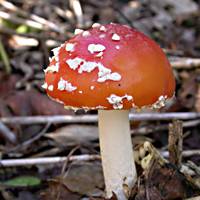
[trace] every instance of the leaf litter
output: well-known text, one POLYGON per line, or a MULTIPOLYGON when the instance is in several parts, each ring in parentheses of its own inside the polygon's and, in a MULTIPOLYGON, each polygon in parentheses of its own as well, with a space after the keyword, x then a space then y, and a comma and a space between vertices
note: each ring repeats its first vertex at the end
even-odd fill
MULTIPOLYGON (((5 60, 0 59, 0 117, 51 115, 81 115, 83 111, 75 113, 63 109, 63 106, 50 100, 45 96, 41 87, 44 78, 42 68, 46 66, 50 53, 50 49, 57 46, 73 35, 74 27, 86 29, 96 22, 102 23, 117 22, 136 27, 160 43, 166 52, 170 60, 184 58, 186 59, 179 68, 174 68, 177 82, 176 100, 166 111, 182 112, 199 111, 199 95, 199 68, 200 64, 195 67, 186 67, 188 58, 200 58, 200 25, 199 4, 197 0, 160 1, 156 0, 148 1, 125 1, 117 0, 114 4, 110 1, 87 0, 79 2, 83 11, 82 20, 78 19, 73 8, 68 2, 58 1, 38 1, 36 5, 33 1, 5 1, 1 2, 1 11, 10 14, 11 18, 7 20, 1 18, 1 41, 7 55, 6 61, 11 68, 10 75, 6 72, 4 66, 5 60), (27 19, 38 23, 27 24, 27 19), (13 10, 12 4, 18 8, 13 10), (20 24, 14 19, 20 20, 20 24)), ((65 173, 61 175, 62 163, 45 166, 0 168, 0 182, 10 183, 9 189, 0 185, 0 199, 5 200, 13 199, 24 200, 50 199, 89 200, 105 200, 102 171, 99 161, 74 161, 67 165, 65 173), (42 181, 38 185, 26 186, 32 180, 42 181), (12 187, 14 185, 21 186, 25 187, 12 187)), ((143 157, 139 156, 137 165, 138 171, 138 182, 133 189, 131 199, 141 200, 146 199, 183 199, 200 195, 199 190, 199 180, 198 167, 200 163, 199 154, 183 158, 182 164, 187 170, 183 171, 170 163, 161 155, 166 150, 168 133, 166 127, 168 122, 140 122, 132 124, 133 137, 139 146, 135 148, 136 152, 143 147, 144 137, 138 132, 133 132, 142 128, 157 127, 151 131, 145 132, 146 138, 153 143, 143 157), (196 165, 191 165, 187 161, 193 161, 196 165), (160 150, 160 154, 156 149, 160 150)), ((47 131, 25 148, 18 148, 0 135, 0 155, 2 159, 9 158, 33 158, 39 155, 54 156, 67 156, 76 145, 81 145, 73 154, 77 155, 99 153, 97 125, 93 123, 79 125, 75 124, 51 124, 47 131)), ((28 141, 39 134, 44 127, 40 125, 21 125, 16 124, 7 126, 18 136, 18 147, 24 142, 28 141)), ((188 150, 200 149, 199 125, 183 128, 185 136, 183 143, 183 151, 188 150)), ((115 194, 113 194, 112 200, 116 199, 115 194)), ((94 111, 88 113, 92 115, 94 111)))

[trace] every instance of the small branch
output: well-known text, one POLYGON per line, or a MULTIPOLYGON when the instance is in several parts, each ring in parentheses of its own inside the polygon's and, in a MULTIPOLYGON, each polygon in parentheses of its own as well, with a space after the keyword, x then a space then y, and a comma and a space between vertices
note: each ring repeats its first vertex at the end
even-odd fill
POLYGON ((196 174, 200 175, 200 167, 195 164, 194 162, 190 161, 188 161, 187 163, 187 167, 188 166, 193 170, 197 173, 196 174))
POLYGON ((1 1, 0 4, 5 8, 15 13, 17 13, 22 16, 26 18, 29 18, 34 21, 44 25, 45 27, 49 27, 50 29, 55 31, 56 32, 60 32, 60 27, 54 23, 44 18, 42 18, 42 17, 35 14, 31 14, 26 11, 19 8, 12 3, 4 0, 5 1, 1 1))
MULTIPOLYGON (((200 156, 200 149, 196 149, 194 150, 186 150, 182 151, 182 157, 198 156, 200 156)), ((169 152, 167 151, 162 151, 160 152, 163 157, 168 158, 169 156, 169 152)))
POLYGON ((0 17, 4 19, 8 20, 16 24, 24 24, 30 27, 35 28, 41 30, 45 29, 45 27, 41 24, 32 20, 20 18, 15 15, 7 13, 8 12, 0 11, 0 17))
MULTIPOLYGON (((161 124, 156 126, 150 125, 149 125, 137 128, 131 130, 131 134, 147 135, 154 132, 159 131, 169 130, 168 129, 168 124, 161 124)), ((200 119, 196 119, 198 120, 191 120, 183 122, 182 123, 183 128, 194 127, 200 124, 200 119)))
POLYGON ((184 54, 184 52, 182 50, 174 49, 163 48, 163 50, 166 54, 174 56, 183 56, 184 54))
MULTIPOLYGON (((25 166, 40 165, 57 164, 65 162, 68 157, 42 157, 40 158, 30 158, 16 159, 12 159, 0 160, 0 166, 5 167, 10 167, 25 166)), ((71 162, 76 161, 87 161, 100 160, 100 156, 98 155, 89 155, 85 154, 87 155, 83 155, 73 156, 69 157, 69 161, 71 162)))
POLYGON ((177 57, 171 57, 169 58, 171 65, 174 67, 172 68, 179 69, 189 69, 193 68, 200 67, 200 58, 193 58, 177 57))
POLYGON ((174 120, 172 124, 169 124, 169 131, 168 144, 169 156, 169 160, 170 162, 178 167, 182 166, 181 165, 182 157, 182 151, 183 135, 183 131, 182 122, 178 120, 174 120))
MULTIPOLYGON (((97 115, 79 115, 75 116, 69 115, 56 115, 54 116, 35 116, 15 117, 4 117, 0 118, 0 121, 6 124, 36 124, 41 123, 39 124, 48 123, 52 123, 56 124, 63 123, 95 123, 99 120, 97 115)), ((200 113, 194 112, 177 112, 172 113, 130 113, 128 118, 132 121, 149 120, 147 121, 164 120, 170 120, 177 119, 184 120, 195 119, 200 118, 200 113)))
POLYGON ((32 138, 31 138, 28 140, 18 145, 12 149, 8 149, 11 151, 15 151, 15 152, 19 150, 20 149, 24 148, 30 145, 41 138, 47 131, 51 124, 49 123, 47 123, 43 129, 38 134, 32 138))
POLYGON ((71 0, 69 1, 72 8, 77 19, 78 25, 78 27, 83 27, 84 23, 83 17, 83 13, 81 5, 79 0, 71 0))
POLYGON ((4 138, 9 142, 14 144, 18 141, 17 140, 15 133, 14 133, 6 126, 1 122, 0 123, 0 136, 1 134, 3 138, 4 138))
MULTIPOLYGON (((42 34, 36 33, 38 34, 30 33, 17 33, 16 31, 9 28, 5 27, 1 25, 0 26, 0 32, 1 34, 12 35, 17 35, 23 37, 33 38, 39 40, 43 39, 44 40, 50 40, 62 42, 64 41, 64 37, 63 39, 59 39, 59 37, 54 37, 50 36, 47 34, 42 34)), ((66 36, 71 37, 73 34, 69 32, 66 32, 66 36)))
POLYGON ((69 152, 69 153, 66 160, 65 161, 62 167, 61 174, 62 177, 65 177, 65 172, 67 168, 69 161, 70 163, 70 158, 72 157, 76 150, 78 150, 80 147, 80 145, 76 146, 69 152))
MULTIPOLYGON (((69 159, 69 162, 78 161, 90 161, 99 160, 101 159, 100 155, 94 154, 95 155, 90 155, 87 154, 83 155, 78 155, 69 157, 49 157, 31 158, 13 159, 8 159, 0 160, 0 166, 7 167, 27 166, 37 165, 56 164, 63 163, 67 160, 65 159, 69 159)), ((196 149, 198 150, 186 150, 182 152, 182 156, 184 157, 188 157, 196 155, 200 156, 200 149, 196 149)), ((167 151, 162 151, 160 152, 163 157, 168 158, 169 156, 169 152, 167 151)))
POLYGON ((64 10, 59 7, 58 7, 54 5, 53 4, 52 8, 57 15, 67 20, 67 22, 68 20, 70 24, 75 24, 75 20, 73 12, 71 10, 67 9, 64 10))

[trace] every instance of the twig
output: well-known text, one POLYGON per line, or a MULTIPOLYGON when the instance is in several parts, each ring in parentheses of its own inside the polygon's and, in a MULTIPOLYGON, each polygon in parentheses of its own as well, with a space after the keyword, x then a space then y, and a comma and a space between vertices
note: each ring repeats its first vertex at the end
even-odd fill
POLYGON ((0 4, 7 9, 19 14, 25 17, 28 17, 34 21, 44 25, 45 27, 49 27, 52 30, 56 32, 63 33, 63 32, 59 26, 52 22, 35 14, 30 14, 24 10, 20 9, 16 6, 10 2, 6 1, 1 1, 0 4))
POLYGON ((1 135, 9 142, 15 144, 17 141, 16 135, 6 126, 1 122, 0 123, 0 135, 1 135))
POLYGON ((200 67, 200 58, 193 58, 177 57, 170 57, 170 62, 173 67, 173 68, 178 69, 189 69, 193 68, 200 67))
POLYGON ((72 11, 68 9, 66 9, 64 10, 59 7, 58 7, 54 5, 52 8, 58 16, 62 16, 61 17, 66 19, 66 20, 70 22, 70 24, 74 24, 75 22, 74 16, 72 11))
POLYGON ((83 18, 83 13, 81 5, 79 0, 71 0, 69 1, 72 8, 77 19, 78 25, 78 27, 83 27, 84 23, 83 18))
POLYGON ((163 51, 167 54, 174 56, 183 56, 184 54, 184 52, 182 50, 174 49, 163 48, 163 51))
POLYGON ((42 130, 42 131, 38 133, 35 137, 31 138, 30 139, 26 141, 21 144, 18 145, 12 149, 9 149, 9 153, 11 151, 17 151, 19 149, 26 147, 30 145, 34 142, 41 138, 46 132, 50 126, 51 124, 52 123, 47 123, 46 125, 42 130))
POLYGON ((5 72, 8 74, 12 73, 11 72, 11 68, 8 56, 5 49, 1 39, 1 36, 0 39, 0 52, 1 58, 5 67, 5 72))
MULTIPOLYGON (((41 123, 39 124, 48 123, 52 123, 56 124, 63 123, 95 123, 99 120, 97 115, 79 115, 75 116, 69 115, 56 115, 54 116, 35 116, 15 117, 4 117, 0 118, 0 121, 6 124, 36 124, 41 123)), ((178 113, 174 112, 175 113, 130 113, 129 118, 132 122, 132 120, 137 121, 146 120, 150 121, 161 120, 169 120, 178 119, 183 120, 196 119, 200 118, 200 113, 194 112, 182 112, 178 113)))
POLYGON ((182 122, 178 120, 174 120, 172 124, 169 124, 169 131, 168 144, 169 156, 169 160, 170 162, 178 167, 182 166, 181 165, 182 157, 182 149, 183 137, 183 133, 182 122))
MULTIPOLYGON (((41 157, 39 158, 31 158, 13 159, 8 159, 0 160, 0 166, 7 167, 27 166, 37 165, 56 164, 62 163, 66 161, 67 157, 41 157)), ((94 154, 95 155, 90 155, 86 154, 84 155, 80 155, 72 156, 69 158, 69 162, 78 161, 88 161, 99 160, 101 159, 100 155, 94 154)), ((182 156, 185 157, 187 157, 195 155, 200 155, 200 149, 196 150, 187 150, 182 152, 182 156)), ((169 152, 167 151, 163 151, 161 152, 160 152, 163 157, 168 158, 169 156, 169 152)))
POLYGON ((188 166, 193 170, 197 173, 196 174, 200 175, 200 167, 195 164, 194 162, 190 161, 188 161, 187 163, 187 167, 188 166))
MULTIPOLYGON (((33 38, 38 40, 43 39, 47 40, 49 39, 51 40, 63 42, 64 41, 64 37, 63 39, 59 39, 59 37, 54 37, 50 36, 47 34, 42 34, 36 33, 38 34, 30 33, 18 33, 15 31, 6 27, 3 27, 1 24, 0 26, 0 32, 1 34, 12 35, 16 35, 24 37, 33 38)), ((71 37, 73 34, 69 32, 66 32, 66 36, 69 37, 71 37)))
MULTIPOLYGON (((186 150, 182 151, 182 157, 198 156, 200 156, 200 149, 196 149, 194 150, 186 150)), ((167 151, 162 151, 160 152, 163 157, 168 158, 169 156, 169 152, 167 151)))
MULTIPOLYGON (((37 165, 41 165, 56 164, 62 163, 66 161, 67 157, 43 157, 39 158, 30 158, 16 159, 12 159, 0 160, 0 166, 7 167, 27 166, 37 165)), ((87 155, 87 154, 85 155, 71 156, 69 159, 70 162, 77 161, 87 161, 100 160, 100 156, 98 155, 87 155)))
MULTIPOLYGON (((152 126, 153 125, 141 127, 131 130, 131 134, 135 134, 146 135, 153 132, 159 131, 168 130, 168 124, 160 124, 162 125, 152 126)), ((182 122, 183 129, 184 128, 193 127, 198 125, 200 124, 200 120, 196 119, 198 120, 191 120, 184 122, 182 122)))
POLYGON ((76 146, 69 152, 69 153, 62 167, 61 174, 62 177, 65 177, 65 172, 69 162, 70 162, 70 157, 72 157, 72 156, 75 152, 77 150, 80 148, 80 145, 76 146))
POLYGON ((42 30, 46 28, 41 24, 32 20, 20 18, 15 15, 7 13, 8 12, 0 11, 0 17, 4 19, 8 20, 16 24, 24 24, 30 27, 42 30))

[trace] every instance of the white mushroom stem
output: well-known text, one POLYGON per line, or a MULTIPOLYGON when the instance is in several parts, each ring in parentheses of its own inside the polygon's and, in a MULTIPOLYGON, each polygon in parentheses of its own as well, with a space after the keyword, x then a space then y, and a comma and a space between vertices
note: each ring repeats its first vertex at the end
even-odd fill
POLYGON ((99 116, 99 129, 100 145, 102 161, 106 190, 107 197, 110 198, 114 192, 119 200, 127 200, 127 197, 133 186, 136 181, 136 172, 133 152, 131 139, 130 132, 130 127, 128 115, 130 111, 124 110, 115 110, 109 111, 103 110, 99 110, 98 114, 99 116))

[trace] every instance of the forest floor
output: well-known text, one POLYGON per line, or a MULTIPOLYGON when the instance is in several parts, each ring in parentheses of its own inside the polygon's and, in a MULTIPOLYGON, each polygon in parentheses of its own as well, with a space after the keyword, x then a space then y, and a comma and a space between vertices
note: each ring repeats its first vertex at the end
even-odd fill
POLYGON ((95 22, 103 24, 112 22, 125 24, 138 29, 159 43, 167 55, 172 66, 176 80, 176 91, 173 103, 159 113, 152 113, 149 117, 141 114, 136 121, 131 121, 131 130, 137 164, 138 180, 131 193, 131 200, 157 200, 200 199, 200 0, 167 0, 163 1, 155 0, 130 1, 126 0, 44 0, 0 0, 0 152, 0 200, 104 200, 104 183, 99 152, 98 129, 95 111, 85 112, 81 110, 75 113, 72 111, 63 109, 63 106, 49 99, 41 87, 44 81, 44 70, 47 66, 53 49, 72 37, 76 28, 87 29, 95 22), (71 116, 65 119, 65 115, 71 116), (143 144, 147 144, 146 149, 143 144))

